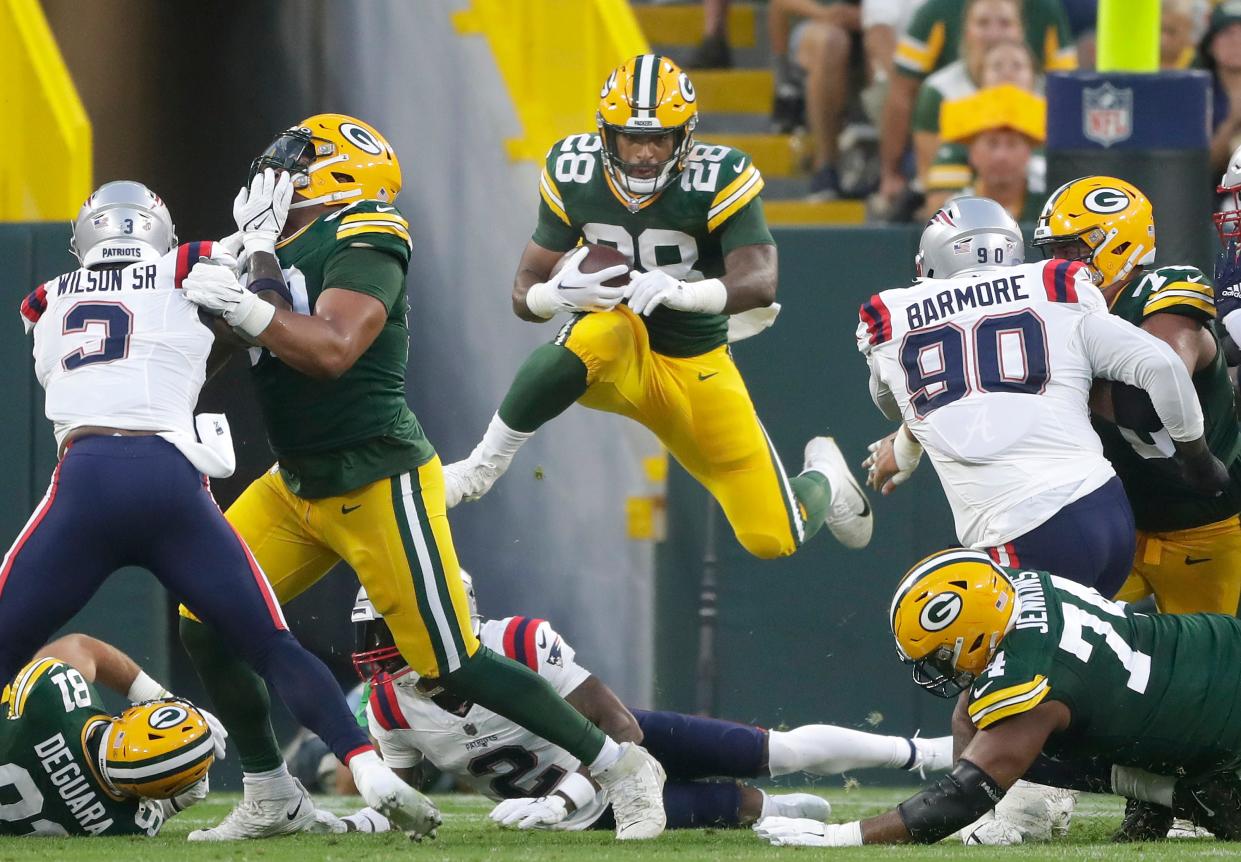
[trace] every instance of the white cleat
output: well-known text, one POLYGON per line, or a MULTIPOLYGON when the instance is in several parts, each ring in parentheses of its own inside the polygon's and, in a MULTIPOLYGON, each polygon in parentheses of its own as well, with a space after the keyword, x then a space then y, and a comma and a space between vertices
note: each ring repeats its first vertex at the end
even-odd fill
POLYGON ((663 791, 666 775, 662 765, 642 747, 633 743, 624 743, 621 757, 608 768, 592 774, 607 793, 611 804, 616 825, 615 833, 617 840, 639 840, 657 838, 666 828, 666 816, 663 804, 663 791))
POLYGON ((335 830, 327 820, 320 820, 312 799, 301 783, 295 780, 298 792, 292 796, 267 799, 243 799, 217 826, 190 832, 188 841, 225 841, 268 838, 297 833, 328 833, 335 830))
POLYGON ((868 545, 873 531, 873 515, 867 498, 861 486, 852 474, 834 438, 826 436, 813 437, 806 445, 804 471, 817 471, 826 477, 831 488, 832 500, 824 522, 836 539, 848 549, 862 549, 868 545))
POLYGON ((778 816, 794 818, 806 818, 826 823, 831 813, 831 805, 827 800, 817 795, 802 793, 792 793, 790 794, 770 795, 768 798, 774 809, 773 813, 778 816))
POLYGON ((446 508, 453 508, 461 502, 478 500, 489 491, 496 481, 508 468, 512 458, 493 457, 487 464, 483 462, 476 449, 470 456, 463 460, 442 467, 444 479, 446 508))
POLYGON ((442 821, 441 813, 431 800, 401 780, 382 761, 354 771, 355 784, 368 805, 390 820, 392 827, 401 830, 414 839, 431 836, 442 821))

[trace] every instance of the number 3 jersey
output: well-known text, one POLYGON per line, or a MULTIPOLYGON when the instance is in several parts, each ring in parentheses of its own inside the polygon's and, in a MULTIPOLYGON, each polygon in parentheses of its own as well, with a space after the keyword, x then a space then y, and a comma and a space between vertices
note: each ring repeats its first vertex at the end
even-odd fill
POLYGON ((953 511, 958 538, 966 547, 983 548, 1001 545, 1036 528, 1066 505, 1099 488, 1115 474, 1090 423, 1088 399, 1096 375, 1147 388, 1157 411, 1177 439, 1190 440, 1202 433, 1202 416, 1187 375, 1175 354, 1158 339, 1111 315, 1081 262, 1051 260, 983 270, 949 279, 919 279, 911 287, 882 291, 861 306, 858 345, 870 364, 872 395, 890 419, 898 414, 931 458, 953 511))
POLYGON ((111 716, 103 707, 98 694, 72 666, 51 658, 42 658, 25 666, 5 689, 0 712, 0 835, 156 835, 164 822, 163 808, 156 802, 112 795, 101 780, 96 761, 97 736, 111 716))
MULTIPOLYGON (((425 758, 440 770, 463 778, 478 792, 496 801, 508 798, 537 797, 551 793, 562 778, 578 770, 580 762, 570 754, 513 722, 477 704, 464 704, 451 712, 415 689, 412 682, 400 680, 374 684, 365 709, 370 733, 377 740, 384 762, 393 768, 412 767, 425 758)), ((479 635, 482 645, 530 667, 549 682, 565 698, 591 675, 574 661, 574 651, 546 621, 518 616, 484 622, 479 635)), ((607 804, 602 793, 555 828, 568 830, 585 829, 601 815, 607 804)))
POLYGON ((193 411, 206 375, 206 361, 214 340, 213 332, 199 318, 198 307, 185 298, 180 285, 197 261, 212 256, 213 242, 188 242, 157 260, 137 262, 117 269, 77 269, 42 283, 21 302, 21 315, 28 331, 33 329, 36 376, 46 391, 45 412, 53 424, 58 445, 72 428, 91 425, 133 430, 194 432, 193 411))
POLYGON ((1029 710, 1046 700, 1062 701, 1073 714, 1069 728, 1051 735, 1043 752, 1060 758, 1103 757, 1109 762, 1138 767, 1157 773, 1194 775, 1241 766, 1241 677, 1241 621, 1221 614, 1136 614, 1126 604, 1107 600, 1093 590, 1044 572, 1006 569, 1019 597, 1013 623, 986 670, 976 679, 969 694, 968 713, 979 730, 1029 710))

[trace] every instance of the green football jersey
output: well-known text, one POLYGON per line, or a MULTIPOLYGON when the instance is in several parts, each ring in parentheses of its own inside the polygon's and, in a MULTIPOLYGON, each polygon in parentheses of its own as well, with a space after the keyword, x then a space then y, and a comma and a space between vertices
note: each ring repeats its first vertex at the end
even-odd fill
MULTIPOLYGON (((1228 375, 1224 352, 1216 338, 1216 358, 1192 378, 1204 416, 1207 441, 1212 452, 1227 466, 1235 479, 1228 492, 1208 498, 1183 482, 1168 460, 1174 453, 1173 443, 1166 430, 1142 431, 1125 428, 1096 418, 1093 423, 1104 445, 1104 450, 1124 485, 1139 529, 1158 533, 1202 526, 1235 516, 1241 506, 1241 441, 1234 404, 1234 390, 1228 375)), ((1209 326, 1215 315, 1212 282, 1197 268, 1190 266, 1162 266, 1143 273, 1133 286, 1124 288, 1112 301, 1111 312, 1137 326, 1155 313, 1169 313, 1187 316, 1209 326)))
POLYGON ((387 310, 387 318, 376 340, 338 380, 315 379, 288 366, 264 349, 252 369, 269 441, 280 463, 282 475, 291 491, 307 499, 340 495, 381 479, 418 468, 436 454, 406 401, 405 376, 409 347, 405 278, 412 249, 407 223, 394 206, 368 200, 332 211, 277 245, 277 255, 286 270, 296 312, 311 314, 325 286, 359 292, 381 301, 387 310))
MULTIPOLYGON (((692 148, 683 171, 665 189, 630 206, 615 188, 604 165, 601 140, 597 134, 578 134, 559 141, 549 151, 540 182, 539 218, 532 240, 548 250, 567 251, 582 241, 610 245, 624 253, 637 271, 660 269, 680 280, 716 279, 724 274, 724 257, 735 248, 756 244, 775 244, 764 218, 759 196, 765 181, 746 153, 729 147, 698 143, 692 148)), ((660 306, 645 319, 652 351, 677 358, 698 355, 727 343, 727 315, 682 312, 660 306)))
MULTIPOLYGON (((899 41, 894 58, 896 67, 903 74, 921 79, 960 58, 959 48, 963 26, 964 0, 927 0, 915 12, 899 41)), ((1077 68, 1076 52, 1067 16, 1059 0, 1023 0, 1022 17, 1026 40, 1037 63, 1045 71, 1065 71, 1077 68)))
POLYGON ((113 797, 98 777, 96 759, 99 734, 110 717, 95 690, 74 667, 49 657, 32 662, 20 671, 6 691, 5 705, 0 713, 0 835, 156 835, 164 821, 163 809, 156 801, 113 797))
POLYGON ((1218 614, 1142 614, 1076 583, 1041 572, 1008 569, 1018 594, 1017 619, 984 672, 976 679, 969 694, 968 714, 980 730, 1033 708, 1045 700, 1061 701, 1073 714, 1069 728, 1051 735, 1043 751, 1051 756, 1072 759, 1096 756, 1161 774, 1199 774, 1241 766, 1241 685, 1235 668, 1241 667, 1241 620, 1218 614))

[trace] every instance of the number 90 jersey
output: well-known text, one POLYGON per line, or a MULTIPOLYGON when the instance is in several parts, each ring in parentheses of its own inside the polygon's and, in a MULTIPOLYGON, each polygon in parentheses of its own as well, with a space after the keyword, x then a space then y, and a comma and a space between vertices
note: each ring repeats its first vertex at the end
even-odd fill
MULTIPOLYGON (((601 140, 597 134, 577 134, 559 141, 549 150, 540 181, 539 221, 532 238, 537 245, 553 251, 567 251, 582 241, 611 245, 625 254, 638 272, 659 269, 680 280, 695 281, 724 275, 724 257, 735 248, 755 244, 774 244, 762 213, 759 196, 765 181, 746 153, 729 147, 698 143, 692 148, 682 172, 659 193, 630 199, 616 187, 604 165, 601 140)), ((645 319, 652 351, 668 356, 683 357, 699 355, 727 343, 727 316, 677 311, 661 306, 645 319)))
POLYGON ((930 456, 952 507, 959 541, 970 548, 999 546, 1042 524, 1063 507, 1105 484, 1115 474, 1089 421, 1088 398, 1096 370, 1080 324, 1086 316, 1108 317, 1105 301, 1081 264, 1062 260, 980 270, 951 279, 922 279, 907 288, 882 291, 861 306, 858 345, 870 364, 873 392, 894 397, 906 425, 930 456))
POLYGON ((46 390, 45 414, 54 424, 58 445, 74 427, 92 425, 137 430, 194 432, 193 411, 206 375, 206 360, 214 340, 213 332, 199 319, 198 307, 185 298, 180 285, 198 260, 212 257, 213 242, 190 242, 154 261, 142 261, 111 270, 81 268, 42 283, 22 301, 21 313, 28 331, 33 328, 36 377, 46 390))
MULTIPOLYGON (((508 719, 474 703, 464 713, 448 711, 400 680, 373 685, 366 709, 369 732, 377 741, 385 763, 393 768, 412 767, 425 758, 442 771, 465 779, 476 791, 494 800, 542 796, 551 793, 563 777, 576 771, 581 763, 567 752, 508 719)), ((482 645, 530 667, 550 682, 560 696, 566 697, 591 675, 574 661, 574 651, 546 621, 518 616, 483 622, 479 637, 482 645)), ((582 807, 555 828, 567 830, 583 830, 599 818, 607 804, 602 792, 590 803, 582 807)))

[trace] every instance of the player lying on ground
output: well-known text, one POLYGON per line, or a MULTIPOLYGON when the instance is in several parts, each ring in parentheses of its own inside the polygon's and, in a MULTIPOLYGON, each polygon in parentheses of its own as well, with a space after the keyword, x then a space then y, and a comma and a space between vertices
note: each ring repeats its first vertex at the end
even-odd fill
POLYGON ((904 425, 867 460, 875 488, 899 481, 911 472, 924 448, 930 455, 953 511, 958 538, 963 545, 986 551, 1000 564, 1048 569, 1111 596, 1128 577, 1134 558, 1134 521, 1124 490, 1088 418, 1091 389, 1097 376, 1148 392, 1158 421, 1167 429, 1167 455, 1186 471, 1186 483, 1213 494, 1231 483, 1226 468, 1213 456, 1204 432, 1203 414, 1187 369, 1168 344, 1111 314, 1085 262, 1060 259, 1024 264, 1022 231, 1000 206, 987 198, 969 197, 951 201, 929 222, 920 241, 915 284, 878 293, 861 307, 858 343, 869 364, 872 396, 884 414, 904 425), (897 464, 897 442, 905 454, 897 464))
POLYGON ((199 259, 219 258, 209 269, 223 272, 236 261, 209 242, 190 242, 178 248, 172 218, 162 200, 139 182, 121 181, 103 185, 83 204, 73 228, 71 246, 82 266, 36 287, 21 304, 22 320, 33 334, 36 375, 46 391, 45 412, 53 424, 60 457, 46 495, 4 559, 0 574, 0 679, 8 679, 42 643, 77 613, 116 569, 129 565, 147 568, 174 595, 219 630, 245 673, 260 675, 270 683, 300 723, 315 730, 352 771, 361 792, 405 828, 423 834, 439 823, 433 806, 384 766, 357 725, 328 669, 289 633, 271 586, 246 545, 221 514, 206 477, 231 475, 235 458, 222 416, 197 432, 194 411, 215 337, 184 289, 188 273, 199 259))
POLYGON ((869 505, 832 437, 814 437, 806 445, 803 472, 789 479, 765 431, 727 344, 769 326, 777 285, 777 251, 761 207, 762 176, 747 154, 729 147, 695 142, 698 108, 690 78, 669 58, 646 53, 623 63, 605 81, 597 115, 598 134, 575 134, 551 146, 541 179, 538 223, 518 265, 511 296, 517 317, 541 323, 564 311, 571 315, 552 342, 537 348, 523 363, 482 439, 467 458, 444 467, 447 506, 484 495, 535 431, 576 403, 636 420, 651 430, 680 464, 716 498, 743 548, 762 559, 792 554, 824 525, 848 548, 862 548, 869 542, 873 524, 869 505), (553 267, 580 242, 601 243, 619 250, 625 262, 593 273, 580 266, 588 251, 580 249, 553 275, 553 267), (628 286, 607 283, 629 275, 628 286))
MULTIPOLYGON (((709 778, 766 778, 800 772, 826 776, 860 768, 945 769, 951 764, 951 737, 928 739, 881 735, 827 725, 809 725, 786 731, 769 731, 749 725, 677 713, 628 709, 600 679, 575 662, 575 651, 546 621, 521 616, 487 621, 475 615, 481 642, 531 667, 555 686, 565 699, 615 740, 639 742, 660 761, 670 778, 663 791, 669 828, 731 827, 748 825, 764 815, 825 819, 831 809, 825 800, 811 794, 771 794, 740 781, 708 782, 709 778)), ((582 772, 580 760, 487 709, 455 698, 412 672, 397 651, 387 626, 361 590, 353 612, 359 650, 353 658, 360 675, 372 683, 366 710, 368 725, 387 763, 405 778, 424 758, 441 771, 461 777, 477 791, 499 802, 490 818, 509 827, 572 830, 613 828, 613 819, 606 794, 582 772)))
POLYGON ((939 697, 959 697, 953 723, 959 755, 953 772, 891 811, 859 822, 828 824, 782 818, 764 819, 755 829, 773 844, 843 846, 937 841, 983 817, 1020 777, 1077 789, 1116 793, 1158 804, 1227 840, 1241 840, 1241 727, 1235 719, 1241 707, 1241 620, 1218 614, 1150 615, 1136 612, 1074 582, 1043 572, 999 567, 983 552, 953 548, 921 560, 901 581, 891 605, 891 624, 901 658, 913 667, 913 680, 939 697))
POLYGON ((87 636, 73 633, 46 645, 5 687, 0 702, 0 779, 5 802, 0 807, 0 835, 156 835, 166 820, 207 796, 209 768, 215 759, 224 758, 226 733, 213 716, 170 694, 119 649, 87 636), (96 681, 135 703, 118 715, 108 713, 94 687, 96 681))
MULTIPOLYGON (((229 523, 250 546, 280 603, 293 599, 343 561, 348 562, 388 619, 410 665, 462 697, 486 705, 573 752, 610 788, 618 814, 617 838, 651 838, 663 831, 659 765, 637 745, 617 745, 570 707, 537 674, 480 646, 470 624, 445 504, 440 461, 406 400, 409 346, 407 274, 412 248, 407 222, 395 205, 403 183, 397 154, 378 131, 361 120, 340 114, 318 114, 281 133, 252 165, 249 183, 233 204, 239 232, 232 239, 248 253, 245 283, 225 267, 197 265, 185 280, 185 295, 254 342, 252 372, 270 446, 280 463, 250 484, 225 513, 229 523)), ((286 816, 309 800, 288 774, 270 725, 266 687, 239 659, 228 631, 190 613, 182 607, 181 636, 218 714, 232 735, 244 773, 242 802, 217 826, 190 833, 191 841, 260 838, 300 831, 314 820, 286 816)))

